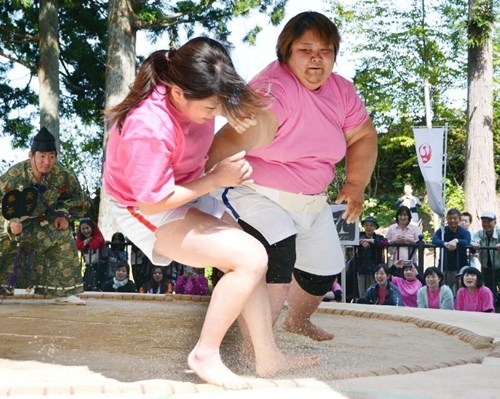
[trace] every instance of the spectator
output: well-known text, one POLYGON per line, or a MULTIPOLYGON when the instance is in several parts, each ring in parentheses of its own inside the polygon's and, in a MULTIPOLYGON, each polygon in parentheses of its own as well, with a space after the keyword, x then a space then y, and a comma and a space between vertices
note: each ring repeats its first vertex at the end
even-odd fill
POLYGON ((199 268, 195 268, 188 266, 184 266, 184 273, 178 277, 174 287, 174 291, 176 294, 197 295, 208 295, 208 279, 204 276, 203 272, 204 270, 199 268))
POLYGON ((372 304, 396 306, 404 306, 403 299, 399 290, 390 280, 391 275, 390 274, 388 264, 379 264, 374 267, 374 277, 375 283, 370 286, 365 293, 358 301, 358 303, 365 304, 372 304))
POLYGON ((30 217, 23 221, 13 219, 4 223, 4 217, 0 215, 0 225, 5 229, 4 234, 0 235, 2 252, 0 271, 0 285, 4 284, 14 273, 14 258, 19 251, 26 251, 30 253, 36 253, 35 264, 31 265, 34 272, 28 274, 32 280, 27 282, 34 289, 36 294, 54 296, 57 303, 81 305, 86 303, 76 295, 83 292, 82 273, 74 237, 69 227, 71 219, 85 216, 91 201, 83 191, 74 173, 57 162, 57 153, 55 137, 43 126, 33 139, 28 160, 17 163, 0 177, 0 199, 9 194, 15 197, 14 190, 24 191, 23 188, 34 190, 37 194, 37 200, 30 217))
POLYGON ((89 217, 80 219, 76 240, 77 249, 81 251, 85 264, 84 279, 84 291, 99 291, 101 287, 105 273, 101 271, 101 256, 104 243, 104 238, 98 226, 89 217))
POLYGON ((396 267, 403 269, 403 277, 392 276, 391 282, 396 286, 397 286, 402 296, 404 305, 410 307, 417 307, 417 294, 418 290, 422 287, 422 282, 417 278, 418 274, 417 267, 410 261, 406 261, 400 260, 395 263, 396 267))
POLYGON ((500 229, 497 225, 495 213, 489 211, 481 214, 481 219, 482 229, 475 233, 473 236, 471 244, 476 251, 479 251, 478 255, 482 266, 481 270, 484 280, 484 285, 488 287, 494 294, 496 299, 496 308, 500 307, 500 229), (490 247, 490 249, 486 249, 483 247, 490 247))
POLYGON ((465 211, 461 213, 460 224, 460 226, 469 231, 469 229, 472 223, 472 215, 468 212, 465 211))
POLYGON ((115 274, 113 278, 107 281, 103 284, 102 291, 105 292, 125 292, 132 293, 137 292, 137 290, 134 282, 129 279, 130 269, 129 265, 125 262, 118 261, 115 266, 115 274))
POLYGON ((256 124, 240 135, 229 125, 224 126, 216 136, 209 154, 208 168, 236 150, 248 150, 246 158, 252 167, 254 184, 230 188, 221 194, 234 213, 243 229, 258 239, 266 248, 270 259, 266 278, 271 301, 273 320, 277 320, 286 299, 288 310, 282 325, 286 331, 304 335, 318 341, 332 339, 334 335, 311 323, 311 316, 331 287, 336 275, 344 268, 344 256, 325 191, 335 175, 336 166, 345 156, 347 173, 345 185, 339 190, 335 203, 348 203, 343 217, 347 223, 353 223, 362 211, 365 191, 376 161, 377 151, 377 136, 367 111, 352 83, 332 71, 339 50, 340 36, 336 25, 325 15, 315 12, 303 12, 291 18, 280 33, 277 43, 277 59, 264 68, 249 84, 266 94, 270 107, 256 115, 256 124))
POLYGON ((112 236, 111 241, 107 243, 108 250, 105 251, 107 259, 108 264, 107 271, 107 279, 113 278, 115 275, 116 265, 119 263, 128 263, 128 256, 127 245, 125 237, 123 233, 119 232, 115 232, 112 236))
POLYGON ((323 301, 326 302, 332 301, 341 302, 342 300, 343 293, 342 288, 338 281, 338 275, 337 277, 332 285, 331 290, 324 296, 323 301))
POLYGON ((461 286, 457 293, 455 303, 455 309, 462 311, 487 312, 494 312, 494 301, 492 291, 483 285, 482 273, 476 268, 468 266, 464 266, 457 275, 460 279, 461 286))
POLYGON ((165 271, 165 267, 159 266, 153 266, 151 270, 151 276, 143 287, 139 289, 140 292, 152 294, 167 294, 167 279, 165 271))
POLYGON ((422 233, 419 227, 410 223, 412 215, 410 210, 406 205, 401 205, 396 212, 396 222, 389 227, 386 237, 389 245, 394 244, 400 244, 396 247, 389 247, 390 258, 389 265, 394 265, 399 260, 410 260, 416 264, 418 261, 418 252, 416 246, 408 247, 403 244, 416 244, 422 233))
POLYGON ((445 283, 449 285, 456 293, 456 288, 451 285, 455 285, 455 277, 458 269, 458 265, 465 265, 469 263, 468 260, 467 246, 471 245, 471 236, 469 232, 459 225, 461 216, 460 210, 452 208, 447 211, 446 217, 447 225, 444 229, 440 228, 434 233, 432 240, 432 244, 436 245, 441 247, 439 263, 444 271, 445 283))
MULTIPOLYGON (((472 232, 470 232, 470 228, 473 219, 471 214, 468 212, 462 212, 461 215, 460 226, 463 227, 463 228, 471 233, 471 245, 473 245, 472 241, 472 236, 473 236, 472 232)), ((481 264, 479 260, 478 253, 475 248, 470 248, 469 251, 469 264, 474 267, 479 268, 477 269, 481 270, 481 264)))
POLYGON ((444 284, 443 279, 444 278, 443 274, 439 268, 433 266, 425 269, 424 274, 426 285, 420 288, 417 293, 417 303, 419 308, 445 309, 452 310, 454 309, 454 303, 453 292, 448 286, 444 284))
POLYGON ((404 194, 395 202, 395 207, 397 210, 400 206, 404 206, 408 207, 411 213, 411 218, 410 222, 413 224, 418 225, 420 218, 418 212, 422 205, 420 199, 413 195, 413 187, 409 184, 404 184, 404 194))
POLYGON ((385 263, 384 248, 388 243, 384 236, 375 232, 379 227, 376 217, 368 216, 361 221, 364 231, 360 232, 360 236, 359 245, 356 257, 358 292, 360 297, 363 296, 366 290, 373 283, 373 274, 372 270, 374 266, 381 263, 385 263))

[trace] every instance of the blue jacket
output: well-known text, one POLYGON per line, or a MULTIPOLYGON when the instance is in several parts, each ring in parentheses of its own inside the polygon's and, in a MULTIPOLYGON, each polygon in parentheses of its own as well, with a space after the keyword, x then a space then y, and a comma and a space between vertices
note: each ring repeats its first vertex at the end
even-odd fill
POLYGON ((367 290, 362 298, 364 303, 370 304, 374 304, 396 306, 404 306, 403 301, 401 294, 399 290, 395 285, 388 281, 386 298, 383 300, 379 300, 378 295, 379 285, 376 283, 372 284, 367 290))
POLYGON ((444 271, 455 271, 459 270, 464 266, 469 264, 467 250, 467 246, 470 246, 471 242, 471 237, 470 232, 460 226, 459 225, 456 232, 451 231, 448 226, 445 226, 444 231, 444 241, 441 237, 441 228, 434 233, 432 240, 432 244, 443 247, 444 242, 448 242, 454 239, 458 239, 457 249, 453 251, 449 251, 444 248, 441 252, 444 256, 444 271))

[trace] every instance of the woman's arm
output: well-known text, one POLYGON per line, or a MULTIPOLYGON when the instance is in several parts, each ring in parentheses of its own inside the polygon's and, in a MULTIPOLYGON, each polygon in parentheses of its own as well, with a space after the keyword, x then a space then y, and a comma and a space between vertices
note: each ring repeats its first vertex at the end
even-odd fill
POLYGON ((335 201, 336 204, 346 202, 347 206, 346 210, 342 216, 348 223, 353 223, 363 210, 364 196, 364 191, 370 180, 377 158, 377 134, 372 122, 369 120, 364 123, 355 129, 345 132, 347 148, 345 161, 346 169, 346 182, 340 191, 335 201))
POLYGON ((440 308, 443 309, 453 310, 454 308, 454 304, 453 293, 451 289, 446 285, 442 285, 440 291, 440 308))
POLYGON ((209 152, 209 158, 206 165, 206 170, 210 170, 215 165, 223 159, 242 150, 246 151, 265 146, 271 143, 274 139, 278 129, 278 119, 275 113, 270 110, 265 110, 255 117, 255 125, 250 126, 242 133, 238 132, 228 123, 221 128, 216 134, 209 152))
POLYGON ((242 151, 227 158, 220 162, 205 175, 198 179, 182 185, 176 185, 173 192, 161 201, 153 204, 138 202, 138 206, 141 212, 145 214, 152 214, 176 208, 219 188, 223 187, 239 185, 251 182, 251 168, 248 162, 244 158, 246 152, 242 151))

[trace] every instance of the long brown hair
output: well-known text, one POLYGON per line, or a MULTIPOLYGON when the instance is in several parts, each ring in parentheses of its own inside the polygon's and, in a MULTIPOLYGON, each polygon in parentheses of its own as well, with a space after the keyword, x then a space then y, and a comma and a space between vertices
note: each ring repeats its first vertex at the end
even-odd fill
POLYGON ((298 14, 288 21, 279 35, 276 47, 276 51, 278 59, 282 64, 287 64, 291 54, 291 48, 294 42, 302 36, 306 32, 310 31, 317 35, 322 40, 327 43, 332 44, 334 48, 334 55, 337 57, 341 40, 340 35, 336 26, 331 20, 321 13, 310 11, 306 11, 298 14))
POLYGON ((118 123, 121 128, 129 111, 148 96, 158 85, 164 85, 168 87, 175 85, 182 89, 186 99, 197 100, 208 98, 215 95, 220 100, 224 114, 234 118, 241 118, 253 115, 262 110, 264 106, 263 98, 250 88, 241 77, 237 74, 228 52, 224 46, 215 40, 205 37, 199 37, 190 40, 177 50, 161 50, 153 52, 143 63, 127 96, 120 104, 105 110, 105 114, 110 124, 118 123))

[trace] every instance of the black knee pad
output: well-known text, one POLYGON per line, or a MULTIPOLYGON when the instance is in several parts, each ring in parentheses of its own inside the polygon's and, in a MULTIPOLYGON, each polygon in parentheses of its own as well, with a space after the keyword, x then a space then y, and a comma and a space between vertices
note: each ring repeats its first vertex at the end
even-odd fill
POLYGON ((299 286, 306 292, 312 295, 317 296, 322 296, 331 291, 333 283, 337 275, 323 276, 311 274, 304 271, 298 269, 294 269, 293 275, 299 286))
POLYGON ((244 231, 251 235, 262 243, 266 250, 268 257, 268 270, 266 276, 266 282, 273 284, 288 284, 291 282, 293 270, 296 259, 295 235, 286 238, 274 244, 270 245, 261 233, 243 220, 239 219, 238 222, 244 231))

